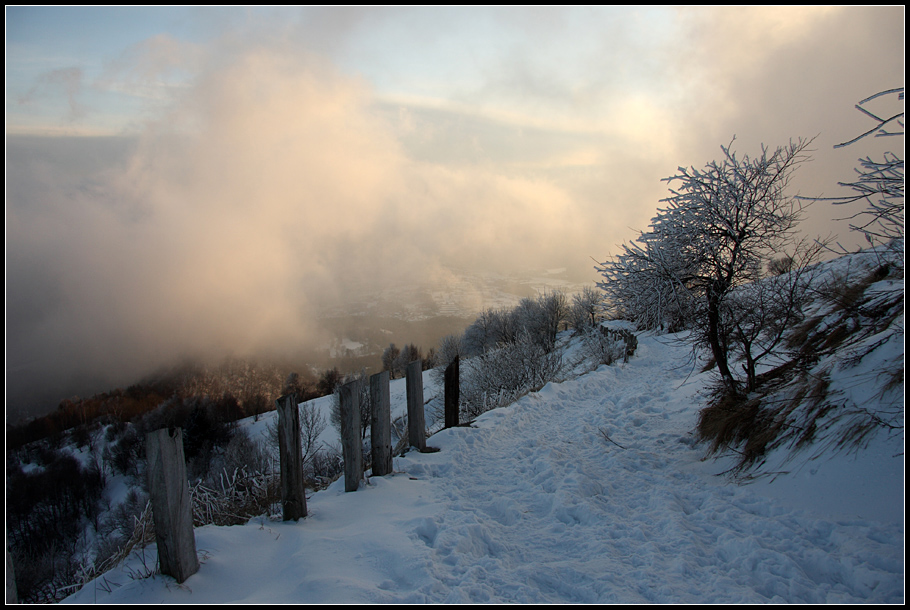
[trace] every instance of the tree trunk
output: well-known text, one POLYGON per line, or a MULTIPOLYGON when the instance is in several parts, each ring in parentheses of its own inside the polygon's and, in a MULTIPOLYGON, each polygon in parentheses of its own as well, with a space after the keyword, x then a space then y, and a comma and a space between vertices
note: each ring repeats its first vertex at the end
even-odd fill
POLYGON ((747 386, 746 391, 751 392, 756 389, 757 381, 755 360, 752 356, 751 349, 751 344, 743 342, 743 349, 746 361, 743 365, 747 378, 747 386))
POLYGON ((735 380, 729 368, 727 357, 727 352, 724 347, 720 333, 720 305, 719 300, 716 295, 709 292, 707 317, 708 321, 708 342, 713 356, 723 383, 726 389, 733 394, 738 394, 738 388, 735 380))

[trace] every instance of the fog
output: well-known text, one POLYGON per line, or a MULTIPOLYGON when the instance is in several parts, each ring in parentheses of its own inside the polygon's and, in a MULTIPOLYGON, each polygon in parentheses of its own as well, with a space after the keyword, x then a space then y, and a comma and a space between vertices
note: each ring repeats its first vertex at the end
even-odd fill
MULTIPOLYGON (((355 54, 350 42, 370 25, 355 11, 338 12, 306 46, 295 35, 319 29, 313 23, 269 35, 220 33, 205 50, 163 36, 141 42, 111 62, 94 86, 114 86, 135 92, 179 68, 185 74, 128 135, 109 137, 7 135, 7 412, 52 408, 65 394, 101 391, 132 382, 154 368, 185 356, 292 354, 325 341, 319 312, 343 309, 346 300, 389 284, 441 282, 453 268, 503 272, 564 266, 577 281, 596 280, 592 266, 647 226, 667 188, 661 181, 680 165, 703 165, 737 134, 737 150, 756 155, 760 143, 783 145, 792 137, 818 135, 816 160, 804 169, 798 185, 803 194, 831 194, 866 149, 835 155, 830 146, 869 128, 851 107, 865 95, 901 84, 903 60, 873 50, 875 28, 885 28, 889 40, 902 40, 902 25, 841 11, 767 27, 777 39, 742 37, 741 13, 682 14, 687 34, 685 57, 665 44, 643 64, 665 85, 625 98, 616 91, 636 81, 634 65, 611 71, 623 57, 633 64, 644 43, 628 39, 624 55, 612 54, 586 66, 592 76, 582 92, 560 81, 552 66, 537 65, 531 43, 515 44, 507 58, 485 65, 483 83, 465 89, 447 105, 381 95, 374 84, 344 65, 355 54)), ((829 210, 813 211, 806 231, 823 234, 843 230, 829 210)), ((79 99, 80 83, 66 82, 67 121, 92 114, 79 99)), ((524 24, 531 32, 544 27, 536 18, 524 24)))
POLYGON ((364 83, 340 76, 322 61, 310 58, 291 64, 277 55, 257 51, 207 74, 172 111, 137 138, 9 138, 7 228, 8 394, 12 402, 26 390, 88 375, 119 384, 181 355, 254 354, 268 351, 289 352, 322 340, 315 312, 343 304, 347 297, 391 283, 424 283, 447 272, 442 265, 498 270, 589 265, 597 233, 563 189, 546 180, 506 175, 478 167, 468 169, 409 159, 380 108, 373 108, 364 83))

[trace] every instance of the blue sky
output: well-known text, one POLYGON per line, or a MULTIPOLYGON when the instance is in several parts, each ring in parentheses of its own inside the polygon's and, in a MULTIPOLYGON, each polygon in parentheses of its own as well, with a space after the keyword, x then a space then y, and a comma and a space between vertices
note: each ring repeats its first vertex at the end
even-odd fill
MULTIPOLYGON (((902 8, 719 8, 682 9, 666 7, 484 8, 448 7, 425 8, 311 7, 304 8, 106 7, 8 7, 7 12, 7 131, 37 130, 100 133, 134 131, 150 108, 137 99, 136 67, 164 58, 154 56, 167 43, 180 47, 203 63, 145 75, 144 97, 157 85, 160 99, 171 99, 166 86, 187 85, 228 48, 282 45, 282 52, 319 54, 348 76, 365 79, 376 99, 481 113, 499 119, 569 129, 604 129, 616 120, 616 108, 648 99, 658 119, 675 120, 671 104, 690 112, 700 107, 717 111, 761 102, 766 92, 728 90, 730 82, 753 72, 764 74, 782 52, 788 56, 784 74, 802 63, 821 40, 839 40, 841 49, 871 41, 863 26, 877 29, 882 44, 902 44, 902 27, 889 26, 887 15, 902 15, 902 8), (135 87, 127 94, 124 79, 135 87)), ((826 78, 858 79, 861 67, 864 80, 892 81, 902 63, 872 66, 871 57, 882 52, 865 48, 866 57, 851 49, 852 61, 840 53, 829 57, 830 64, 814 65, 802 85, 826 78)))
POLYGON ((619 76, 627 87, 647 95, 667 95, 650 73, 651 56, 635 62, 636 44, 653 49, 663 46, 672 34, 673 11, 669 9, 495 9, 427 8, 422 9, 312 8, 219 9, 166 7, 11 7, 7 9, 7 130, 82 133, 107 133, 133 130, 143 107, 116 87, 117 68, 130 61, 143 61, 138 48, 144 43, 167 40, 214 53, 232 37, 244 38, 250 46, 280 39, 293 40, 294 52, 313 52, 329 57, 343 72, 366 79, 378 97, 402 101, 469 107, 503 117, 514 110, 515 95, 531 90, 536 98, 522 110, 533 118, 537 108, 551 113, 554 100, 594 89, 603 76, 592 78, 592 69, 606 69, 619 76), (69 106, 74 100, 81 109, 76 116, 69 106), (77 74, 67 83, 62 77, 69 71, 77 74))

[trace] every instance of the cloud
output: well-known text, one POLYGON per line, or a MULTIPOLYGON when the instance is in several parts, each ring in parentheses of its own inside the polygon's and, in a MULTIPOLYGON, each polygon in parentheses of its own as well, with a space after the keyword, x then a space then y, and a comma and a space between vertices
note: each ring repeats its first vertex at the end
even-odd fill
MULTIPOLYGON (((386 95, 345 65, 368 51, 370 25, 395 23, 401 11, 314 13, 276 25, 265 16, 249 30, 227 33, 204 45, 189 45, 163 35, 136 45, 108 64, 99 86, 148 94, 157 100, 137 139, 8 139, 7 247, 8 383, 12 394, 49 380, 91 375, 109 385, 122 384, 181 355, 288 351, 322 340, 317 316, 375 288, 447 278, 447 267, 493 270, 564 267, 594 280, 593 263, 646 227, 667 187, 659 181, 683 165, 703 166, 736 133, 738 152, 755 155, 761 141, 775 147, 793 137, 820 133, 818 160, 796 174, 804 194, 831 194, 832 185, 850 174, 855 154, 830 155, 830 146, 866 129, 851 105, 902 74, 902 59, 871 44, 883 27, 882 41, 902 40, 893 11, 839 8, 828 11, 640 10, 633 30, 618 21, 574 50, 554 52, 579 20, 595 31, 618 12, 531 14, 504 37, 510 52, 485 65, 479 80, 453 78, 445 96, 386 95), (317 54, 305 49, 308 33, 322 27, 317 54)), ((390 66, 426 41, 430 59, 452 47, 464 56, 454 28, 438 42, 430 41, 426 12, 416 12, 392 29, 403 45, 374 48, 377 66, 390 66)), ((61 73, 47 83, 79 87, 77 73, 61 73)), ((832 211, 822 210, 811 229, 827 227, 832 211)), ((479 20, 485 29, 507 12, 479 20)))
MULTIPOLYGON (((106 140, 85 139, 68 154, 55 152, 51 141, 17 140, 12 153, 24 170, 13 176, 8 210, 11 311, 8 328, 9 371, 25 369, 58 379, 92 376, 122 385, 156 366, 182 356, 289 352, 321 341, 317 312, 340 307, 348 298, 392 284, 427 282, 439 276, 447 264, 489 269, 561 266, 566 253, 579 245, 572 237, 585 224, 568 192, 549 179, 505 174, 490 166, 447 166, 410 157, 387 116, 364 81, 344 75, 323 57, 255 46, 206 63, 159 120, 151 121, 138 140, 105 157, 96 151, 106 140), (94 154, 100 168, 86 173, 72 164, 94 154)), ((24 375, 10 380, 15 391, 37 380, 24 375)), ((589 251, 570 254, 588 265, 589 251)))
POLYGON ((172 88, 181 86, 184 80, 197 71, 204 60, 205 52, 199 44, 182 41, 166 34, 160 34, 131 45, 116 57, 105 62, 104 68, 93 84, 97 88, 155 101, 170 100, 172 96, 172 88))
POLYGON ((86 107, 78 100, 83 84, 83 69, 76 66, 51 70, 41 74, 36 80, 35 84, 23 95, 18 98, 18 105, 26 105, 46 97, 55 97, 57 91, 62 91, 66 99, 68 111, 66 115, 66 121, 71 122, 86 116, 86 107))

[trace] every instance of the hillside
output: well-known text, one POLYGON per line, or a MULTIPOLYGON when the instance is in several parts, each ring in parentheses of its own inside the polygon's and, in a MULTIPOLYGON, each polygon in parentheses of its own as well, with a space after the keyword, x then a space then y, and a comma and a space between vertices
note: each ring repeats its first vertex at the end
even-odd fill
MULTIPOLYGON (((818 445, 793 454, 785 442, 769 448, 764 467, 777 475, 742 484, 722 475, 736 465, 736 448, 716 459, 706 459, 706 446, 696 442, 695 426, 712 378, 691 362, 689 348, 674 335, 640 336, 637 354, 625 365, 604 366, 563 383, 551 383, 511 405, 485 413, 472 426, 441 431, 428 439, 439 453, 410 453, 394 460, 395 475, 372 479, 356 493, 344 493, 341 479, 309 498, 310 517, 288 524, 262 516, 236 527, 205 526, 195 530, 202 568, 182 585, 154 573, 154 544, 134 554, 122 566, 93 581, 65 601, 71 603, 635 603, 900 603, 904 600, 903 413, 897 429, 872 429, 861 448, 850 446, 815 458, 818 445)), ((832 397, 846 395, 860 407, 890 409, 902 399, 903 386, 868 372, 903 367, 903 312, 884 329, 822 355, 813 366, 825 366, 832 397), (855 348, 867 354, 856 362, 855 348)), ((820 333, 836 319, 834 307, 819 303, 812 317, 820 333)), ((887 279, 869 284, 865 292, 903 293, 903 280, 887 279)), ((845 258, 828 264, 827 274, 849 267, 860 272, 866 263, 845 258)), ((399 379, 392 386, 393 409, 403 409, 404 384, 399 379)), ((263 434, 269 414, 257 423, 245 422, 248 431, 263 434)), ((427 398, 436 393, 427 374, 427 398)), ((329 409, 330 399, 319 399, 319 408, 329 409)))

